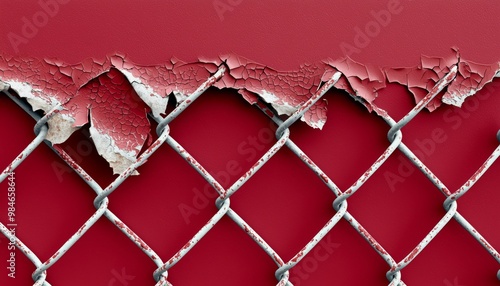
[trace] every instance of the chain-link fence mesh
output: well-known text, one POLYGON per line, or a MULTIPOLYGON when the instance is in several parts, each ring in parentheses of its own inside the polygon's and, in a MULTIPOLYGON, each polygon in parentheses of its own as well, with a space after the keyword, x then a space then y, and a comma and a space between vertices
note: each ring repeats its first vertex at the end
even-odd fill
MULTIPOLYGON (((149 257, 157 267, 153 274, 157 285, 171 285, 168 279, 169 271, 193 249, 197 244, 224 216, 228 217, 246 233, 269 257, 276 265, 275 277, 278 285, 293 285, 289 272, 330 233, 340 220, 345 219, 366 241, 387 263, 387 277, 389 285, 405 285, 403 277, 404 270, 440 232, 453 218, 500 264, 500 253, 457 211, 458 201, 482 176, 500 155, 499 145, 480 168, 456 191, 449 189, 415 154, 403 141, 403 128, 433 99, 452 81, 456 72, 456 67, 439 81, 428 95, 419 102, 413 109, 397 122, 382 110, 378 112, 389 127, 387 148, 365 173, 351 186, 345 190, 341 190, 336 184, 290 137, 290 127, 334 85, 341 75, 338 71, 331 79, 323 84, 314 95, 297 110, 294 114, 283 121, 269 106, 262 102, 256 104, 258 108, 276 124, 276 141, 254 165, 228 188, 224 188, 189 152, 171 136, 169 124, 173 121, 222 76, 226 68, 222 67, 184 101, 158 122, 156 130, 158 137, 137 159, 138 160, 106 187, 102 188, 65 150, 57 145, 49 145, 88 185, 97 194, 94 200, 95 212, 47 261, 41 261, 35 252, 9 229, 17 224, 13 216, 9 224, 0 224, 0 231, 37 267, 32 276, 35 285, 50 285, 48 275, 50 269, 101 218, 105 217, 149 257), (110 195, 140 166, 160 148, 171 148, 189 163, 218 193, 215 203, 218 210, 212 217, 176 254, 169 258, 161 257, 151 247, 108 208, 110 195), (262 236, 235 211, 231 207, 231 197, 279 151, 285 148, 291 150, 333 193, 337 198, 331 203, 335 213, 330 219, 298 253, 286 262, 262 236), (400 261, 396 261, 390 253, 363 226, 349 211, 348 201, 398 148, 444 196, 443 203, 445 214, 419 244, 400 261)), ((56 108, 43 116, 33 112, 27 104, 9 91, 5 89, 4 93, 13 100, 36 120, 35 131, 36 137, 12 162, 0 175, 0 182, 7 180, 10 186, 15 187, 15 183, 12 179, 16 168, 44 141, 48 131, 47 120, 60 110, 56 108)), ((500 280, 500 272, 497 275, 500 280)))

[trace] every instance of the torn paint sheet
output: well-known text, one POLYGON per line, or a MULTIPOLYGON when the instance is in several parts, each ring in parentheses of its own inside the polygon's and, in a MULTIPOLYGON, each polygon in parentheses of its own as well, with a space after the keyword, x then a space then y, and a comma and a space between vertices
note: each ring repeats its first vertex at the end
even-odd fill
MULTIPOLYGON (((201 59, 197 62, 189 63, 173 58, 159 65, 142 65, 134 63, 122 54, 109 55, 100 59, 86 59, 77 64, 69 64, 57 59, 18 58, 0 54, 0 91, 10 88, 27 100, 34 110, 42 110, 45 114, 57 107, 62 110, 54 112, 48 121, 49 129, 46 139, 55 144, 65 142, 73 132, 89 123, 90 133, 99 154, 107 160, 115 173, 121 173, 134 163, 141 150, 151 142, 150 127, 146 114, 150 113, 156 118, 161 118, 165 114, 170 95, 174 96, 178 104, 183 101, 214 74, 224 64, 227 70, 220 79, 214 83, 214 87, 235 89, 249 104, 256 104, 260 100, 269 103, 279 115, 292 115, 310 98, 338 71, 342 74, 335 87, 346 92, 370 110, 382 116, 387 113, 376 105, 378 92, 386 87, 387 83, 398 83, 408 88, 418 103, 453 66, 458 66, 458 74, 447 87, 426 106, 431 112, 443 103, 460 106, 467 97, 473 95, 500 74, 500 63, 480 64, 461 59, 458 50, 454 48, 454 52, 444 58, 422 56, 419 65, 413 67, 393 68, 378 68, 355 61, 349 57, 304 64, 292 71, 279 71, 234 54, 223 55, 213 59, 201 59)), ((323 128, 327 118, 327 99, 319 99, 300 119, 313 128, 323 128)))
POLYGON ((452 66, 458 66, 458 73, 452 82, 447 86, 446 90, 430 102, 427 106, 428 111, 433 111, 443 103, 460 107, 466 98, 473 95, 496 77, 500 76, 500 63, 486 64, 479 64, 461 58, 457 48, 452 48, 455 53, 445 58, 437 57, 422 56, 420 65, 408 68, 389 68, 385 70, 388 82, 395 82, 408 87, 409 91, 413 94, 416 102, 420 101, 432 88, 436 82, 451 70, 452 66))
POLYGON ((500 63, 496 63, 489 65, 480 64, 469 61, 461 61, 458 64, 458 73, 455 79, 448 87, 446 92, 443 96, 442 101, 447 104, 454 105, 460 107, 466 98, 473 95, 496 77, 500 77, 500 63))
MULTIPOLYGON (((405 68, 389 68, 385 70, 388 82, 395 82, 407 87, 409 91, 413 94, 416 103, 424 98, 431 90, 435 84, 451 70, 452 66, 457 65, 459 61, 459 57, 458 52, 452 54, 445 58, 435 57, 429 57, 422 54, 420 63, 418 66, 405 68)), ((433 111, 441 105, 443 93, 437 96, 426 106, 429 111, 433 111)))
POLYGON ((177 102, 181 102, 186 99, 188 95, 192 93, 217 70, 217 66, 212 63, 186 63, 177 59, 172 59, 167 63, 160 65, 150 66, 138 65, 130 62, 122 54, 109 57, 112 65, 125 75, 139 96, 151 109, 154 116, 158 117, 165 112, 168 103, 169 95, 172 94, 176 97, 177 102))
MULTIPOLYGON (((255 102, 256 95, 269 104, 281 115, 291 115, 305 102, 313 95, 320 85, 321 77, 325 71, 323 63, 309 64, 301 65, 298 70, 294 71, 282 72, 239 56, 233 54, 221 56, 215 63, 225 63, 228 68, 228 72, 214 85, 219 88, 230 88, 237 89, 248 102, 255 102)), ((326 112, 317 112, 323 110, 314 108, 307 111, 301 119, 314 128, 322 128, 326 120, 326 112)), ((317 104, 326 108, 326 101, 320 100, 317 104)))
MULTIPOLYGON (((69 117, 73 123, 71 128, 80 127, 90 122, 90 133, 99 154, 109 162, 115 173, 120 173, 127 169, 135 160, 147 140, 151 141, 150 133, 150 124, 147 118, 147 106, 138 96, 124 75, 112 67, 109 72, 102 74, 79 89, 74 98, 63 105, 64 109, 58 114, 69 117)), ((71 130, 67 130, 63 133, 73 132, 71 130)))
MULTIPOLYGON (((328 66, 336 71, 340 71, 343 75, 334 87, 345 91, 356 99, 362 102, 369 111, 375 110, 377 112, 378 109, 373 107, 374 102, 378 95, 378 91, 386 86, 386 79, 382 70, 368 65, 364 65, 347 57, 342 59, 324 61, 328 66)), ((327 72, 331 73, 334 71, 329 71, 327 72)))

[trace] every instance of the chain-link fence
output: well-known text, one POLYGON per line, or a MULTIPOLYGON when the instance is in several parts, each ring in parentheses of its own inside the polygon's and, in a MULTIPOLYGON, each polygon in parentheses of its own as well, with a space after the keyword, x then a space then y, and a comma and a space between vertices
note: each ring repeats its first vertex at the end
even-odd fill
MULTIPOLYGON (((171 285, 168 279, 169 271, 193 249, 197 244, 224 216, 228 217, 246 233, 269 257, 276 265, 275 277, 278 285, 294 285, 289 273, 302 259, 324 240, 327 234, 344 218, 358 234, 362 236, 375 252, 385 260, 388 266, 386 275, 389 285, 404 285, 404 270, 440 232, 453 218, 500 264, 500 253, 457 211, 458 201, 482 176, 500 155, 499 145, 480 168, 456 191, 449 189, 415 154, 403 141, 403 128, 432 100, 452 81, 457 71, 453 69, 435 85, 431 92, 400 120, 396 121, 383 110, 377 111, 389 127, 387 148, 365 173, 351 186, 345 190, 341 190, 331 178, 291 139, 289 127, 296 123, 308 109, 324 96, 334 85, 342 74, 338 71, 326 82, 294 114, 283 121, 270 106, 260 101, 255 105, 277 125, 276 141, 255 164, 228 188, 224 188, 220 182, 216 179, 179 143, 170 134, 170 124, 223 75, 225 71, 224 65, 185 100, 158 122, 156 130, 158 137, 137 159, 133 164, 106 187, 102 188, 64 149, 57 145, 49 145, 85 182, 96 194, 94 201, 95 212, 47 261, 41 261, 38 257, 22 239, 16 237, 12 227, 17 224, 13 215, 9 224, 0 224, 0 231, 9 240, 35 265, 36 269, 32 275, 34 285, 50 285, 48 275, 49 271, 70 248, 102 217, 106 218, 147 255, 157 267, 153 274, 157 285, 171 285), (176 254, 169 258, 161 257, 151 247, 108 208, 110 195, 140 166, 160 148, 171 148, 176 152, 207 181, 218 194, 215 203, 218 210, 212 217, 176 254), (330 219, 298 253, 286 262, 262 236, 235 211, 231 207, 231 197, 280 150, 286 148, 290 149, 333 193, 337 198, 331 203, 335 213, 330 219), (349 211, 348 201, 397 149, 408 158, 443 195, 443 206, 446 213, 420 243, 400 261, 396 261, 390 253, 363 226, 349 211)), ((45 139, 48 131, 47 120, 59 111, 58 107, 43 116, 31 111, 30 106, 10 91, 5 89, 5 94, 14 101, 36 120, 35 131, 36 137, 12 162, 0 175, 0 182, 8 180, 10 188, 16 188, 13 178, 15 170, 45 139)), ((497 275, 500 280, 500 270, 497 275)), ((497 137, 500 141, 500 132, 497 137)))

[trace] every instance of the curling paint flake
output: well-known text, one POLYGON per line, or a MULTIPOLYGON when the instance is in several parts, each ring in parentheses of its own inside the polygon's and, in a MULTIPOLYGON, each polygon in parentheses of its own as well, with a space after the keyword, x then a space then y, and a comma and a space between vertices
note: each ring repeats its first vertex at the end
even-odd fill
POLYGON ((28 102, 32 107, 34 111, 41 110, 48 112, 56 106, 61 103, 54 97, 43 97, 39 95, 43 92, 40 90, 35 90, 29 83, 25 82, 21 82, 13 80, 14 81, 6 81, 6 83, 22 97, 26 98, 28 102))
POLYGON ((280 98, 272 93, 265 90, 260 90, 262 91, 258 93, 264 101, 271 104, 275 109, 279 115, 289 115, 296 111, 299 107, 292 106, 287 102, 282 101, 280 98))
POLYGON ((127 70, 122 69, 121 71, 132 85, 134 89, 141 99, 151 108, 152 114, 156 117, 160 117, 161 114, 165 112, 168 102, 168 97, 163 96, 154 91, 151 87, 144 84, 140 78, 136 77, 130 72, 127 70))

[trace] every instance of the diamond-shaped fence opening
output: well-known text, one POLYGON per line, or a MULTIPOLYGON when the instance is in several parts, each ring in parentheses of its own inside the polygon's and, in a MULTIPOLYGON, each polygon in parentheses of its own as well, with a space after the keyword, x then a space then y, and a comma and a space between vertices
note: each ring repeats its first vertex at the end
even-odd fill
MULTIPOLYGON (((417 139, 431 127, 422 123, 416 132, 406 131, 423 116, 422 109, 449 83, 452 76, 446 75, 427 96, 397 121, 383 112, 371 132, 378 148, 371 148, 370 139, 363 139, 359 152, 346 146, 339 158, 320 155, 339 151, 339 144, 330 150, 329 141, 338 140, 333 136, 308 145, 315 132, 300 132, 300 117, 329 91, 340 75, 335 75, 290 117, 280 117, 266 104, 260 101, 240 115, 255 114, 264 126, 248 130, 247 138, 243 127, 237 131, 243 139, 234 146, 215 147, 223 138, 219 129, 211 139, 203 117, 213 114, 205 109, 203 115, 188 124, 190 108, 196 109, 198 98, 209 101, 207 89, 220 79, 225 67, 223 66, 186 99, 161 118, 151 116, 157 133, 152 144, 142 150, 136 162, 118 176, 97 180, 86 135, 62 145, 49 146, 63 161, 51 155, 30 163, 38 153, 50 153, 49 147, 41 145, 47 134, 46 122, 57 110, 42 115, 32 112, 27 104, 10 91, 4 93, 35 119, 33 141, 19 154, 4 153, 12 157, 0 177, 7 199, 1 202, 7 206, 0 225, 2 254, 17 277, 3 276, 2 285, 51 285, 183 285, 317 285, 337 282, 359 284, 365 268, 371 267, 367 262, 377 265, 366 272, 374 285, 414 285, 425 280, 428 285, 461 285, 465 279, 480 281, 480 285, 497 284, 496 273, 480 277, 446 270, 446 277, 427 268, 423 260, 443 260, 447 252, 454 251, 443 238, 445 233, 464 237, 465 246, 475 240, 474 253, 483 249, 483 254, 473 256, 482 261, 489 253, 488 269, 495 272, 500 260, 497 241, 491 242, 484 225, 476 222, 467 208, 463 213, 459 207, 462 197, 485 186, 476 185, 483 175, 499 167, 494 163, 500 154, 496 134, 491 134, 490 150, 481 151, 489 154, 469 177, 461 179, 458 189, 452 189, 446 180, 441 180, 431 154, 444 141, 442 132, 431 129, 429 138, 417 139), (21 183, 24 164, 30 164, 29 174, 45 168, 54 180, 58 175, 42 164, 46 157, 53 162, 63 162, 72 169, 64 183, 70 196, 75 188, 87 190, 93 200, 81 193, 58 210, 61 201, 51 202, 43 201, 25 220, 37 219, 37 213, 49 208, 58 216, 66 216, 56 211, 80 212, 69 216, 72 223, 62 231, 56 227, 62 220, 50 222, 50 216, 42 217, 39 226, 48 225, 45 229, 57 242, 50 241, 43 232, 35 234, 25 229, 21 220, 22 196, 31 193, 41 196, 63 196, 50 191, 62 187, 41 172, 34 177, 39 188, 26 190, 21 183), (386 226, 382 232, 363 211, 364 205, 370 212, 394 207, 393 215, 405 211, 404 205, 425 204, 426 199, 412 199, 413 195, 432 199, 431 205, 418 209, 433 211, 436 221, 429 221, 433 216, 420 216, 405 223, 393 223, 394 218, 373 214, 386 226), (371 160, 359 173, 340 176, 328 165, 342 166, 346 158, 360 158, 365 151, 371 160), (301 206, 289 219, 280 212, 299 203, 296 198, 307 204, 307 197, 320 195, 326 203, 311 200, 317 210, 301 206), (299 220, 309 221, 320 217, 325 221, 311 223, 306 231, 295 228, 277 235, 272 233, 299 220), (423 237, 410 231, 419 220, 426 219, 423 237), (245 164, 227 161, 235 151, 242 157, 253 155, 245 164), (399 237, 412 236, 410 245, 386 238, 394 234, 399 237), (399 201, 378 199, 395 193, 410 196, 399 201), (192 181, 182 184, 175 176, 182 176, 189 171, 192 181), (442 207, 428 195, 431 191, 440 195, 442 207), (421 194, 406 188, 414 179, 421 194), (231 175, 229 179, 217 174, 224 166, 231 175), (130 177, 137 171, 155 175, 140 177, 130 177), (298 185, 292 189, 282 180, 288 180, 298 185), (200 135, 204 142, 191 142, 200 135), (32 271, 32 280, 28 279, 27 268, 32 271), (268 211, 269 205, 277 205, 274 211, 268 211), (387 137, 383 145, 379 134, 387 137), (94 274, 103 279, 94 282, 94 274), (307 178, 299 183, 296 177, 307 178), (266 215, 255 215, 262 210, 266 215), (190 131, 200 133, 188 136, 190 131)), ((340 102, 350 105, 359 104, 344 98, 340 102)), ((342 118, 336 118, 331 124, 342 125, 342 118)), ((443 117, 458 124, 458 117, 443 117)), ((350 130, 344 136, 357 133, 350 130)), ((484 200, 483 204, 495 204, 484 200)))
POLYGON ((11 140, 3 140, 1 147, 1 151, 0 162, 2 166, 6 166, 11 163, 14 158, 19 155, 28 144, 34 139, 33 129, 33 121, 28 114, 27 114, 21 109, 10 99, 2 94, 0 98, 1 110, 1 128, 9 132, 8 137, 11 140), (15 129, 13 123, 14 117, 16 121, 15 125, 20 129, 14 132, 15 129))

